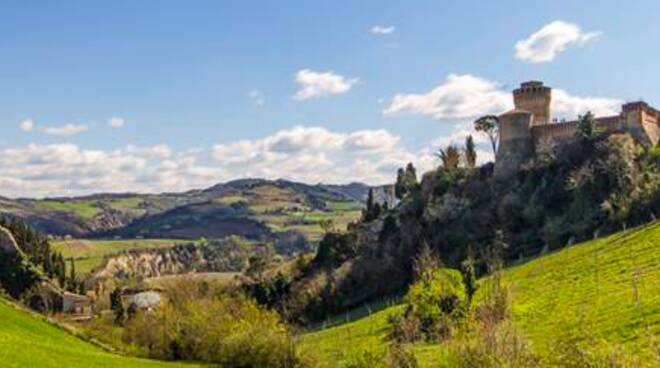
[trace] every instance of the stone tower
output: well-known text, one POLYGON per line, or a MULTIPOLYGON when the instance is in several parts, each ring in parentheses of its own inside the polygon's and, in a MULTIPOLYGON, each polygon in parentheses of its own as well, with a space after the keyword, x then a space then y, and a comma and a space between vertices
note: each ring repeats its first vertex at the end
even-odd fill
POLYGON ((521 83, 521 86, 513 91, 515 109, 530 112, 533 116, 532 125, 541 125, 549 123, 551 115, 550 109, 551 99, 551 88, 543 85, 543 82, 539 81, 529 81, 521 83))

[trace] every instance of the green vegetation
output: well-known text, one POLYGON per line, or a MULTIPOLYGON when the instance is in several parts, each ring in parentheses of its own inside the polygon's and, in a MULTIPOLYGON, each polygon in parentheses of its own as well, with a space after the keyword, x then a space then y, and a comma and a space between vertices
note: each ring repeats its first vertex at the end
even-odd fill
POLYGON ((170 248, 179 243, 186 242, 190 240, 166 239, 141 239, 107 240, 74 239, 57 241, 52 243, 53 250, 59 252, 66 258, 73 258, 75 261, 75 266, 78 273, 83 274, 90 272, 93 268, 102 264, 105 257, 125 251, 137 250, 170 248))
POLYGON ((90 219, 102 212, 102 210, 95 201, 87 200, 41 200, 34 202, 39 208, 50 210, 64 212, 70 212, 85 219, 90 219))
MULTIPOLYGON (((649 367, 660 361, 660 347, 656 338, 660 333, 660 223, 656 222, 650 225, 570 247, 511 268, 502 272, 502 282, 509 288, 511 304, 511 322, 531 343, 537 353, 543 358, 556 353, 557 341, 568 340, 579 346, 580 342, 610 344, 638 357, 649 367)), ((391 317, 402 314, 404 306, 399 305, 343 325, 306 334, 303 339, 304 344, 317 350, 322 359, 333 361, 348 359, 355 351, 366 350, 384 353, 387 348, 391 317)), ((413 349, 423 367, 430 367, 446 358, 451 346, 440 343, 418 343, 413 349)), ((475 297, 475 303, 482 301, 487 289, 481 287, 475 297)))
POLYGON ((68 367, 73 368, 104 367, 144 368, 153 367, 193 367, 193 365, 181 364, 171 364, 141 359, 129 358, 111 354, 91 344, 82 341, 61 329, 44 321, 42 317, 17 309, 0 298, 0 315, 2 319, 0 326, 0 361, 3 367, 10 368, 35 367, 46 368, 68 367))
POLYGON ((173 286, 168 292, 170 302, 151 313, 137 312, 125 322, 124 339, 142 348, 148 356, 159 359, 174 360, 192 360, 218 364, 224 367, 244 367, 289 368, 312 367, 312 361, 297 349, 295 339, 288 326, 282 322, 278 314, 264 309, 251 300, 240 295, 221 294, 211 295, 208 288, 191 288, 186 283, 173 286))

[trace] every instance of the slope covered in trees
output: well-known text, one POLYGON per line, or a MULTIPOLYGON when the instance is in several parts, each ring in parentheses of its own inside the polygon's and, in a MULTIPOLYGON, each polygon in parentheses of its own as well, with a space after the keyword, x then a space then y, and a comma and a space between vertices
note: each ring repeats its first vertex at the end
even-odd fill
POLYGON ((398 172, 395 191, 400 201, 395 207, 366 218, 342 232, 332 231, 321 241, 316 259, 307 271, 292 282, 291 291, 282 303, 282 308, 292 319, 304 322, 323 319, 327 315, 339 313, 373 299, 405 291, 412 280, 414 259, 425 246, 438 253, 446 266, 456 268, 470 256, 476 259, 475 267, 479 275, 486 271, 484 260, 490 256, 495 244, 501 251, 501 256, 507 263, 538 256, 565 246, 654 220, 660 213, 660 149, 639 146, 628 134, 599 135, 588 134, 579 136, 576 144, 558 147, 543 147, 514 175, 504 177, 494 175, 492 163, 472 168, 472 155, 457 147, 442 149, 439 153, 441 164, 436 170, 424 174, 419 182, 412 164, 398 172))

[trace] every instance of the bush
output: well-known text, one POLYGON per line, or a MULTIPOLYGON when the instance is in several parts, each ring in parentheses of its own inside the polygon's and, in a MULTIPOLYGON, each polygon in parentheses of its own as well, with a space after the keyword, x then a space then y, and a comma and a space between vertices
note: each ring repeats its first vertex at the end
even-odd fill
POLYGON ((539 367, 539 359, 533 352, 531 346, 517 330, 509 323, 503 323, 496 326, 482 326, 475 329, 461 338, 456 340, 450 347, 450 357, 445 363, 444 367, 461 368, 499 368, 503 367, 514 368, 539 367))
POLYGON ((150 357, 168 360, 192 360, 218 364, 228 367, 292 368, 310 366, 309 358, 298 351, 292 334, 276 313, 262 309, 253 301, 244 297, 223 296, 219 298, 193 299, 175 304, 169 304, 152 313, 138 313, 126 326, 124 337, 127 343, 133 343, 145 349, 150 357))
POLYGON ((438 269, 425 272, 421 275, 420 279, 411 286, 405 299, 407 306, 403 316, 392 318, 393 326, 392 336, 396 341, 412 342, 423 338, 431 341, 444 339, 451 336, 452 330, 465 318, 467 310, 466 294, 462 276, 459 271, 451 269, 438 269))

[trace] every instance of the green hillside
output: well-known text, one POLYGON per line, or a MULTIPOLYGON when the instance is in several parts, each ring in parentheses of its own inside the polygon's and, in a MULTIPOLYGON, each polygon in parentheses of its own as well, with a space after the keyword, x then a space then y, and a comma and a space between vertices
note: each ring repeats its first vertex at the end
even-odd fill
POLYGON ((70 368, 109 367, 121 367, 125 368, 138 367, 192 367, 194 365, 174 364, 124 357, 108 353, 97 347, 82 341, 64 331, 41 320, 37 317, 8 305, 6 301, 0 299, 0 365, 7 368, 14 367, 30 367, 51 368, 66 367, 70 368))
POLYGON ((61 253, 67 259, 74 258, 76 270, 79 274, 85 274, 91 271, 95 267, 103 263, 104 257, 113 255, 124 251, 152 249, 169 248, 179 243, 189 243, 191 240, 165 239, 136 239, 114 240, 74 239, 52 241, 52 249, 61 253))
MULTIPOLYGON (((547 351, 548 343, 571 331, 583 333, 588 332, 592 337, 601 338, 621 346, 628 352, 642 356, 645 361, 651 362, 658 358, 657 339, 660 335, 660 222, 650 225, 570 247, 506 270, 503 277, 512 292, 513 321, 531 341, 535 349, 542 354, 547 351), (655 338, 655 349, 650 348, 655 338)), ((303 343, 331 361, 340 361, 356 350, 384 350, 388 331, 388 317, 402 308, 395 306, 359 320, 336 327, 306 334, 303 339, 303 343)), ((442 359, 443 345, 421 345, 413 348, 423 366, 431 366, 433 361, 442 359)))

